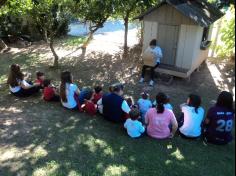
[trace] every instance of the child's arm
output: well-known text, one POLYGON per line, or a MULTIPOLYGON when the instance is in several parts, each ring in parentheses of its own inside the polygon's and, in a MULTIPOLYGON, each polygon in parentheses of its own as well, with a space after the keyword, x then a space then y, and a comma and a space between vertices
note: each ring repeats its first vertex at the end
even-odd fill
POLYGON ((172 131, 170 136, 169 137, 169 138, 173 138, 178 128, 178 123, 174 114, 173 115, 171 119, 172 131))
POLYGON ((144 133, 145 132, 145 128, 140 122, 140 130, 139 128, 140 132, 140 133, 144 133))

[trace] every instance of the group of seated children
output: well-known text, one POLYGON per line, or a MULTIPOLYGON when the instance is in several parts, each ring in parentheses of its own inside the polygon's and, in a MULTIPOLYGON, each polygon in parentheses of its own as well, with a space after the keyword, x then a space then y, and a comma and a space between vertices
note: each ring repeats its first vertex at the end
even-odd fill
POLYGON ((221 145, 230 143, 233 139, 232 132, 233 128, 234 114, 233 99, 232 94, 226 91, 222 91, 218 97, 217 101, 214 106, 209 109, 205 118, 204 110, 201 106, 201 97, 197 95, 192 94, 188 96, 187 102, 180 105, 181 113, 182 111, 180 118, 176 119, 176 118, 173 112, 173 108, 169 101, 169 97, 163 93, 158 93, 156 99, 153 103, 151 108, 150 102, 146 93, 142 93, 142 98, 137 102, 138 106, 131 109, 129 119, 126 120, 124 126, 127 130, 129 136, 133 138, 137 138, 141 136, 146 132, 149 136, 157 139, 161 139, 172 138, 178 130, 179 135, 186 139, 198 139, 203 138, 205 142, 221 145), (140 123, 144 121, 144 123, 140 123))
POLYGON ((61 81, 59 89, 52 85, 50 80, 45 78, 44 74, 41 72, 36 72, 37 79, 34 83, 26 81, 26 78, 22 72, 19 65, 13 64, 11 67, 7 82, 13 95, 20 97, 26 97, 38 92, 43 88, 43 97, 45 101, 60 101, 63 107, 72 110, 77 110, 81 112, 86 112, 91 115, 94 115, 98 112, 107 120, 114 122, 119 122, 123 123, 128 135, 133 138, 138 138, 147 133, 148 136, 159 139, 173 138, 177 130, 181 137, 189 139, 199 139, 201 136, 207 142, 218 144, 226 144, 232 141, 232 134, 234 115, 233 98, 231 93, 224 91, 220 94, 215 105, 211 107, 205 118, 204 110, 201 106, 201 97, 193 94, 189 95, 186 103, 180 105, 182 114, 180 118, 176 119, 170 100, 169 96, 161 92, 156 95, 156 100, 152 103, 147 92, 142 92, 141 97, 134 105, 131 99, 124 99, 123 94, 124 86, 119 83, 113 84, 109 89, 109 93, 103 94, 102 87, 96 86, 93 90, 86 88, 80 90, 74 82, 72 74, 68 71, 61 72, 61 81))

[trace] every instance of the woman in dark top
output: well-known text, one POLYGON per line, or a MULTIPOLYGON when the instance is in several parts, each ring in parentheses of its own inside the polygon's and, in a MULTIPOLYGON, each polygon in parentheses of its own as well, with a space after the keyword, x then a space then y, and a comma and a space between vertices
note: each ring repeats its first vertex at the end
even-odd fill
POLYGON ((232 94, 228 92, 224 91, 219 95, 217 102, 215 106, 209 109, 207 116, 204 123, 205 128, 204 133, 204 137, 205 141, 211 143, 220 145, 227 144, 233 140, 232 133, 234 117, 233 98, 232 94))
POLYGON ((118 83, 119 84, 114 84, 112 87, 112 92, 109 94, 103 96, 102 100, 103 110, 103 114, 104 118, 110 121, 115 122, 123 122, 127 119, 126 118, 130 111, 130 107, 128 105, 126 101, 122 96, 123 96, 123 85, 118 83))

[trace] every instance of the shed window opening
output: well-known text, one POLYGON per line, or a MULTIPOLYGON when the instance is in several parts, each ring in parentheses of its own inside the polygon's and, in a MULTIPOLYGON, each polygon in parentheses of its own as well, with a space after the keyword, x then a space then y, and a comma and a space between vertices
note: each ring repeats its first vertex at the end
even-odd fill
POLYGON ((203 31, 202 40, 200 48, 203 50, 205 50, 210 47, 211 43, 212 42, 208 40, 209 36, 210 27, 205 27, 203 31))
POLYGON ((209 27, 205 27, 203 31, 202 42, 207 41, 208 40, 209 32, 210 28, 209 27))

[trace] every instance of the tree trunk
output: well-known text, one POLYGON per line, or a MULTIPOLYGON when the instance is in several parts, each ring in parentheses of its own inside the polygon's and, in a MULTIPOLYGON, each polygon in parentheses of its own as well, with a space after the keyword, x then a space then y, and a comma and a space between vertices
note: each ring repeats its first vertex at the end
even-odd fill
POLYGON ((127 51, 128 49, 128 29, 129 19, 129 15, 128 13, 124 19, 125 32, 124 39, 124 51, 127 51))
POLYGON ((59 58, 58 55, 57 55, 53 46, 53 39, 51 39, 49 44, 51 51, 53 54, 54 58, 54 62, 53 67, 56 67, 56 69, 59 65, 59 60, 58 62, 59 58))
POLYGON ((99 25, 94 29, 92 30, 90 26, 90 31, 89 35, 87 39, 83 45, 82 47, 83 49, 87 48, 87 47, 89 43, 93 38, 94 33, 100 28, 100 25, 99 25))
POLYGON ((0 51, 4 49, 8 48, 4 41, 1 39, 0 40, 0 51))
POLYGON ((89 43, 93 38, 93 36, 95 32, 92 31, 91 30, 87 39, 84 43, 82 47, 83 48, 87 48, 87 47, 89 43))
POLYGON ((140 44, 143 45, 144 35, 144 24, 145 23, 141 22, 141 27, 140 31, 141 29, 140 33, 141 31, 141 35, 140 38, 141 36, 140 40, 140 44))

